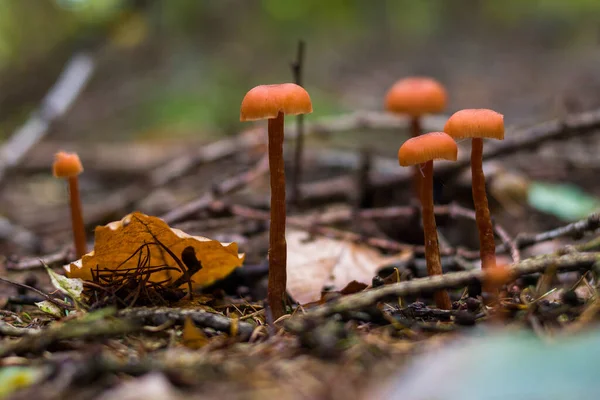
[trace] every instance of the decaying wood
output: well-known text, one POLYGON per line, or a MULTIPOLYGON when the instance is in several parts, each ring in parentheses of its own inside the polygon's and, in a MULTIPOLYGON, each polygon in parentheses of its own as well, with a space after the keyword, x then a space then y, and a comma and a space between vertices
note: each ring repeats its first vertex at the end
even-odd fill
POLYGON ((119 311, 118 316, 124 318, 142 321, 147 324, 160 324, 167 320, 172 320, 182 324, 188 316, 199 326, 212 328, 219 331, 228 333, 232 333, 232 324, 237 324, 237 334, 241 340, 247 340, 253 332, 254 328, 251 324, 241 321, 236 321, 221 314, 211 313, 203 310, 161 307, 156 307, 152 308, 130 308, 119 311))

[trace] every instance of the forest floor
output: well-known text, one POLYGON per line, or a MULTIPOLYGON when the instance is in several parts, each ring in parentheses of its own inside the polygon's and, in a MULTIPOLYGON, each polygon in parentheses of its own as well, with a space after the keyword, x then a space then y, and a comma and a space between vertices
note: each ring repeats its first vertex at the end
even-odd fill
MULTIPOLYGON (((597 208, 598 138, 600 110, 565 109, 556 119, 518 127, 507 126, 505 141, 485 144, 485 169, 496 236, 498 262, 509 266, 510 274, 501 285, 489 286, 479 264, 478 239, 471 197, 468 143, 459 143, 459 161, 436 165, 436 213, 445 275, 427 279, 419 208, 412 198, 410 169, 399 168, 395 154, 403 138, 408 137, 408 120, 381 112, 365 111, 307 119, 304 129, 306 140, 301 185, 288 181, 288 204, 288 314, 274 322, 265 303, 268 271, 269 173, 265 156, 267 140, 266 124, 259 123, 225 138, 138 141, 76 140, 73 133, 94 121, 75 121, 70 128, 62 119, 67 99, 48 98, 25 132, 39 132, 38 142, 19 131, 5 144, 1 154, 13 154, 0 162, 0 200, 4 214, 0 224, 1 252, 6 255, 0 267, 0 398, 77 399, 218 399, 387 399, 399 389, 405 398, 433 398, 404 390, 410 371, 421 371, 415 362, 473 336, 493 339, 496 332, 527 332, 545 342, 587 331, 597 320, 597 300, 600 215, 591 212, 597 208), (78 153, 86 168, 80 179, 89 249, 96 252, 87 262, 89 275, 80 295, 52 281, 44 265, 63 276, 66 266, 75 261, 65 182, 52 178, 49 172, 55 150, 64 148, 78 153), (179 263, 190 264, 169 227, 134 211, 158 217, 171 227, 223 243, 237 243, 237 249, 226 256, 187 237, 205 267, 195 277, 193 300, 186 297, 188 285, 170 286, 179 263), (570 183, 588 193, 572 192, 573 202, 550 198, 557 208, 531 201, 531 192, 541 183, 570 183), (97 273, 110 263, 117 265, 132 255, 130 272, 106 279, 97 273), (431 294, 448 289, 453 303, 451 311, 436 309, 431 294), (46 136, 45 122, 67 128, 62 140, 46 136), (147 221, 145 235, 125 233, 135 218, 147 221), (228 258, 227 268, 203 262, 212 256, 228 258), (151 278, 149 271, 167 273, 170 282, 151 278), (93 230, 116 220, 115 231, 93 230), (580 205, 583 198, 591 199, 591 206, 580 205)), ((287 118, 286 169, 288 178, 294 176, 295 119, 287 118)), ((413 381, 417 387, 451 387, 449 374, 431 375, 413 381)), ((446 116, 429 116, 422 122, 426 131, 442 130, 446 116)), ((88 80, 85 59, 78 59, 72 79, 88 80)), ((457 359, 442 358, 447 366, 459 365, 457 359)), ((478 368, 466 366, 467 378, 475 375, 478 368)), ((102 110, 87 103, 87 108, 100 115, 102 110)), ((496 381, 504 376, 495 370, 496 381)))

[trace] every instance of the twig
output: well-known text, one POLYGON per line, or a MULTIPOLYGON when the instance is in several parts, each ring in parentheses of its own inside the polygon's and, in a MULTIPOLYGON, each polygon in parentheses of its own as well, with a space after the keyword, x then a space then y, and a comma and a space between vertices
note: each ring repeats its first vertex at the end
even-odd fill
POLYGON ((494 229, 495 233, 499 236, 503 243, 504 248, 510 249, 510 254, 512 259, 515 264, 521 261, 521 257, 519 247, 504 228, 496 223, 494 223, 494 229))
POLYGON ((0 282, 2 282, 18 287, 31 291, 39 295, 43 298, 57 306, 62 309, 73 310, 74 308, 73 306, 63 301, 56 299, 33 287, 22 283, 14 282, 4 278, 0 278, 0 282))
POLYGON ((515 239, 516 245, 521 249, 531 246, 535 244, 563 237, 572 237, 579 240, 586 232, 592 232, 600 228, 600 213, 593 213, 586 218, 552 230, 536 234, 525 234, 527 233, 518 234, 515 239))
MULTIPOLYGON (((154 308, 138 308, 124 309, 119 312, 117 316, 141 320, 146 324, 153 324, 155 320, 164 322, 165 319, 171 319, 179 323, 183 323, 186 317, 190 317, 197 325, 204 327, 209 327, 219 331, 230 333, 233 320, 221 314, 211 313, 203 310, 158 307, 154 308)), ((237 331, 241 340, 247 340, 254 329, 253 325, 241 321, 237 321, 237 331)))
MULTIPOLYGON (((417 279, 384 286, 367 291, 345 296, 337 299, 297 317, 292 318, 285 323, 288 330, 295 332, 302 332, 307 321, 323 318, 338 313, 361 309, 365 308, 385 299, 430 293, 440 290, 457 288, 465 286, 474 281, 482 282, 485 277, 486 272, 479 269, 469 271, 449 273, 443 275, 417 279)), ((550 266, 554 267, 559 271, 563 271, 593 268, 600 259, 600 253, 574 253, 561 256, 541 256, 525 260, 511 266, 512 276, 515 277, 542 272, 550 266)))
MULTIPOLYGON (((291 178, 291 188, 290 203, 296 206, 299 206, 301 199, 301 194, 299 185, 302 178, 302 159, 304 144, 304 114, 299 114, 296 118, 297 125, 296 128, 296 138, 293 168, 291 178)), ((296 59, 291 65, 292 72, 295 83, 300 86, 303 86, 303 69, 305 57, 305 41, 299 40, 297 47, 297 54, 296 59)))
POLYGON ((19 164, 28 151, 46 135, 52 122, 64 115, 82 91, 92 74, 94 67, 94 62, 91 56, 85 53, 81 53, 73 56, 69 61, 55 84, 46 95, 38 109, 34 111, 25 124, 19 128, 3 146, 0 150, 0 183, 4 180, 7 171, 19 164))

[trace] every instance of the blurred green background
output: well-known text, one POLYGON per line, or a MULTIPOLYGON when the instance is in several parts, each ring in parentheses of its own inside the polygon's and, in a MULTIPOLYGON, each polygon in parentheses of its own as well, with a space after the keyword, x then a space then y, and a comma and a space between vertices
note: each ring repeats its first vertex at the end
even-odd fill
POLYGON ((451 101, 449 112, 462 107, 492 107, 506 114, 508 123, 529 123, 574 110, 585 109, 598 105, 600 59, 597 48, 600 31, 600 0, 201 0, 0 0, 0 135, 7 137, 39 102, 72 54, 85 50, 94 55, 98 70, 70 113, 53 128, 53 135, 66 139, 178 137, 197 135, 208 140, 240 129, 238 118, 240 100, 248 89, 258 84, 292 80, 290 66, 295 57, 298 39, 306 41, 305 85, 312 96, 316 116, 358 109, 381 109, 384 92, 395 80, 409 74, 430 74, 448 85, 451 101))

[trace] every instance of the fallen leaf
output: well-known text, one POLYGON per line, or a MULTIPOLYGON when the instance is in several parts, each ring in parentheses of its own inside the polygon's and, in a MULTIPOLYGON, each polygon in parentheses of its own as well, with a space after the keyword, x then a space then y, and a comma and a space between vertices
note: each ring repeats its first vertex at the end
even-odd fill
POLYGON ((52 285, 58 290, 63 293, 67 295, 77 302, 81 301, 81 297, 83 290, 83 280, 76 278, 68 278, 62 275, 58 274, 44 264, 45 268, 50 277, 52 285))
POLYGON ((45 300, 46 301, 36 302, 35 304, 40 310, 46 313, 54 316, 60 319, 63 315, 62 309, 55 304, 49 301, 45 300))
POLYGON ((377 273, 379 269, 387 265, 407 260, 410 254, 406 252, 391 256, 381 255, 377 250, 365 245, 321 237, 310 239, 308 232, 294 230, 288 230, 286 237, 288 247, 287 268, 287 289, 290 295, 297 301, 302 304, 318 301, 321 297, 321 292, 325 286, 334 291, 340 291, 353 281, 367 285, 371 283, 372 279, 377 273))
POLYGON ((343 295, 353 294, 362 291, 368 287, 368 285, 364 283, 358 282, 356 280, 354 280, 350 282, 339 292, 343 295))
POLYGON ((209 341, 207 337, 202 330, 196 327, 194 323, 190 317, 187 317, 184 322, 182 337, 182 341, 183 345, 191 349, 198 349, 205 346, 209 341))
POLYGON ((238 253, 237 243, 225 244, 203 237, 189 235, 180 230, 171 228, 161 219, 136 212, 126 216, 122 219, 96 228, 94 251, 85 255, 79 260, 64 267, 69 278, 78 278, 89 281, 93 280, 92 273, 96 271, 113 271, 139 268, 141 264, 154 267, 168 266, 172 269, 152 272, 149 279, 153 282, 174 282, 183 275, 176 262, 161 245, 165 246, 180 260, 185 249, 190 247, 194 250, 196 259, 201 262, 202 268, 192 276, 195 287, 204 287, 224 278, 243 263, 244 255, 238 253))

